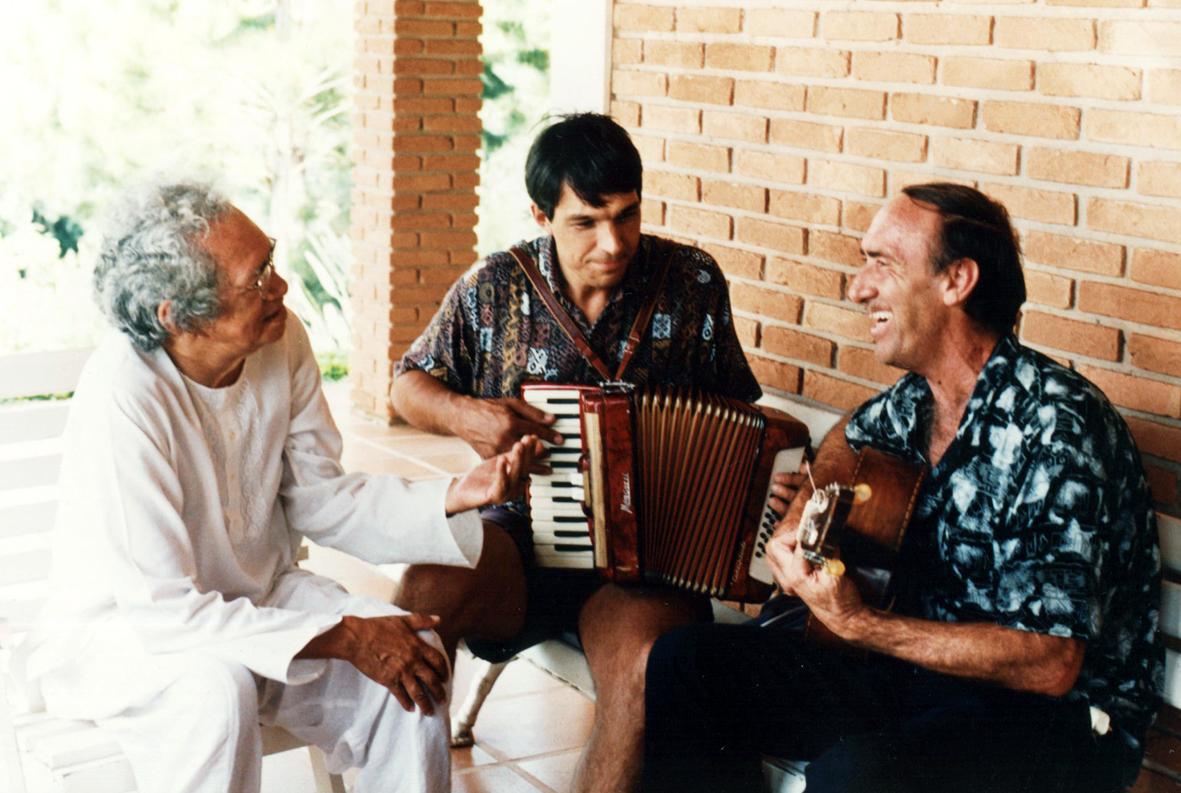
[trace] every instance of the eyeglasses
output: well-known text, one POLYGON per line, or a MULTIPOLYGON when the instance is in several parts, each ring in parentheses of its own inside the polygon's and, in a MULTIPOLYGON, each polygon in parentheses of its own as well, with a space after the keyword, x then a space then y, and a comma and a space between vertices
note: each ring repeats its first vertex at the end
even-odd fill
POLYGON ((266 261, 260 270, 254 283, 248 286, 240 287, 247 292, 253 290, 262 294, 270 284, 275 271, 274 259, 277 242, 275 238, 268 237, 270 245, 266 261))

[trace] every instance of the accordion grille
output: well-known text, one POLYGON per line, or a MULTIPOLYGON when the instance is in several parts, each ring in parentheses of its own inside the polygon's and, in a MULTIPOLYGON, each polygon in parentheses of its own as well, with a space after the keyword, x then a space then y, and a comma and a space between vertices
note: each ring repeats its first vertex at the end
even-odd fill
POLYGON ((742 402, 715 395, 676 389, 652 389, 637 396, 634 415, 637 464, 641 479, 638 490, 643 566, 647 576, 670 584, 713 595, 723 593, 733 570, 735 547, 733 538, 740 533, 744 507, 761 444, 766 420, 760 411, 742 402))

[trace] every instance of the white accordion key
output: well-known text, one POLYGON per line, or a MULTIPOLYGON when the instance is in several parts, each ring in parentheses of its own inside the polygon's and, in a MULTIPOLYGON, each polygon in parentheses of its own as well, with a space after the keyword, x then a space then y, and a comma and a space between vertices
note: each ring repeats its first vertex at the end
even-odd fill
POLYGON ((775 474, 798 471, 803 458, 804 446, 779 451, 775 456, 763 501, 763 509, 761 514, 754 548, 751 557, 749 572, 751 578, 769 584, 774 582, 770 566, 766 559, 766 544, 772 535, 779 517, 770 507, 769 503, 772 496, 771 487, 775 474))

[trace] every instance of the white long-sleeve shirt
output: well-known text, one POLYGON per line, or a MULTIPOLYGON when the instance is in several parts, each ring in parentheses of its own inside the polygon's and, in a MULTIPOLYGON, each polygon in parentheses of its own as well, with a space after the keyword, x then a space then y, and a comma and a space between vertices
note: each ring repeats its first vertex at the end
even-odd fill
POLYGON ((301 323, 290 314, 284 337, 250 356, 234 386, 210 390, 185 379, 162 349, 141 353, 120 334, 111 335, 96 351, 84 369, 67 424, 49 603, 20 653, 26 680, 110 679, 116 691, 78 711, 92 718, 158 692, 160 682, 140 678, 126 670, 137 656, 201 651, 239 662, 265 678, 295 683, 318 675, 324 662, 292 660, 297 652, 340 619, 282 608, 278 590, 295 585, 307 574, 293 567, 302 537, 376 563, 409 562, 474 566, 481 550, 482 530, 474 511, 447 519, 443 509, 447 480, 410 484, 396 477, 345 473, 340 465, 341 440, 321 391, 318 369, 301 323))

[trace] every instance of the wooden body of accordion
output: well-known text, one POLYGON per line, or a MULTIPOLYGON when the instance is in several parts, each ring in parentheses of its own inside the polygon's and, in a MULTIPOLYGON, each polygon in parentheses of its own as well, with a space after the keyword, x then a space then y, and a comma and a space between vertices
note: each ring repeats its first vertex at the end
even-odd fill
POLYGON ((543 405, 545 392, 578 393, 581 451, 579 488, 588 525, 594 569, 616 582, 654 581, 731 600, 760 601, 768 595, 772 579, 762 551, 778 517, 768 509, 769 487, 774 471, 797 471, 808 440, 807 426, 779 411, 689 389, 665 388, 634 389, 630 386, 609 384, 599 387, 525 384, 522 396, 533 404, 543 405))

